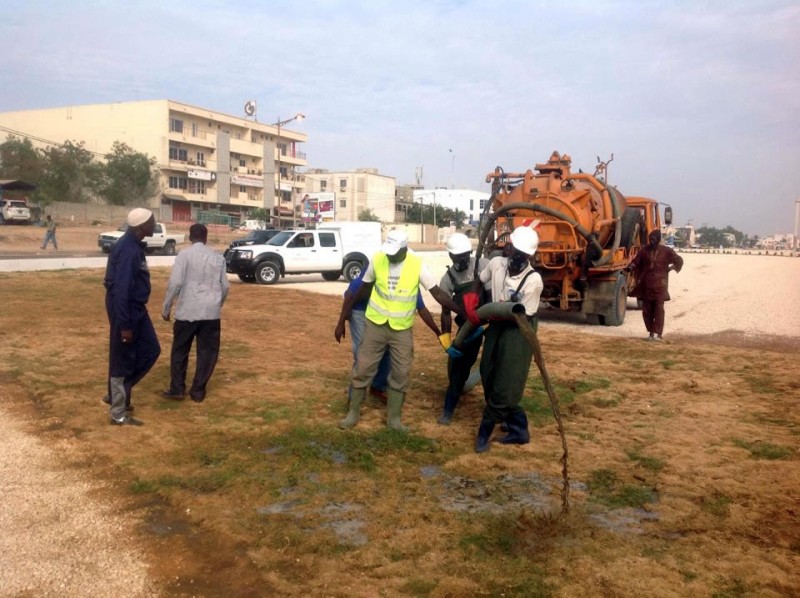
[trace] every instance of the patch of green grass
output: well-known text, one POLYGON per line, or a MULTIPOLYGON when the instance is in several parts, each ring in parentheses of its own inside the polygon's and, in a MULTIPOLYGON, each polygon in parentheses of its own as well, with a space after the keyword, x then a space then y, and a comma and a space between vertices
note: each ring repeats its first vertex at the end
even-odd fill
POLYGON ((709 497, 702 497, 701 509, 717 517, 723 518, 729 516, 729 507, 732 501, 731 498, 725 495, 715 492, 709 497))
POLYGON ((672 359, 665 359, 667 360, 662 360, 660 363, 664 369, 669 370, 673 368, 678 362, 676 360, 672 359))
POLYGON ((712 598, 742 598, 750 594, 750 590, 742 580, 738 579, 727 581, 726 586, 711 595, 712 598))
POLYGON ((144 494, 153 493, 158 490, 158 485, 155 481, 151 480, 137 480, 129 483, 129 489, 131 493, 136 494, 144 494))
POLYGON ((750 390, 754 393, 759 394, 776 394, 778 390, 774 383, 773 378, 767 375, 759 374, 744 374, 740 376, 749 386, 750 390))
POLYGON ((428 579, 418 578, 414 578, 406 581, 401 587, 401 591, 413 596, 426 596, 432 593, 437 587, 437 582, 428 579))
POLYGON ((618 394, 615 398, 607 399, 599 398, 592 400, 592 405, 599 408, 607 408, 616 407, 621 402, 621 398, 618 394))
POLYGON ((591 472, 587 484, 591 499, 612 508, 632 507, 641 508, 656 499, 656 494, 652 489, 641 486, 628 485, 622 484, 615 473, 606 469, 599 469, 591 472))
POLYGON ((640 448, 635 448, 633 449, 629 449, 625 451, 628 458, 644 468, 656 473, 662 470, 666 463, 660 459, 643 455, 640 448))
POLYGON ((698 574, 692 571, 686 570, 679 570, 679 572, 683 578, 685 582, 692 582, 700 576, 698 574))
MULTIPOLYGON (((539 376, 531 376, 522 400, 521 405, 526 411, 530 421, 536 427, 541 427, 550 423, 553 419, 552 409, 548 395, 539 376)), ((611 383, 609 379, 601 377, 588 377, 576 380, 562 380, 551 378, 554 393, 561 409, 575 401, 576 397, 596 389, 605 389, 610 387, 611 383)))
POLYGON ((785 447, 761 441, 749 442, 739 439, 734 439, 733 443, 739 447, 749 451, 751 458, 770 460, 776 460, 783 459, 791 455, 792 451, 785 447))

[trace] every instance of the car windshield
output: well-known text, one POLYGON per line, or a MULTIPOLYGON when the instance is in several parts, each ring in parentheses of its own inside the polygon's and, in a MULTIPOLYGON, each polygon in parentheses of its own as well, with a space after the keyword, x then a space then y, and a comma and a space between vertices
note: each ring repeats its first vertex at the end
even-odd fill
POLYGON ((267 245, 280 246, 284 245, 293 235, 295 231, 281 231, 270 239, 267 243, 267 245))
POLYGON ((249 231, 244 238, 244 240, 253 240, 258 238, 259 236, 259 231, 249 231))
POLYGON ((28 208, 27 204, 23 201, 11 201, 10 203, 10 207, 19 208, 28 208))

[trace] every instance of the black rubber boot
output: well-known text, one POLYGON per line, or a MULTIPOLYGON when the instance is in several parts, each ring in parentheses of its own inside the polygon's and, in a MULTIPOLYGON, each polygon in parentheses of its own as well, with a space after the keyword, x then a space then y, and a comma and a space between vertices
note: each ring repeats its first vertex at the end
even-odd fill
POLYGON ((507 421, 508 433, 498 441, 503 444, 526 444, 530 442, 530 436, 528 428, 528 421, 525 411, 520 409, 512 414, 507 421))
POLYGON ((479 427, 475 443, 475 452, 480 453, 488 451, 490 447, 490 439, 496 423, 486 415, 485 411, 479 427))
POLYGON ((460 397, 448 390, 445 397, 443 412, 439 419, 437 421, 438 424, 443 425, 449 425, 451 422, 460 397))

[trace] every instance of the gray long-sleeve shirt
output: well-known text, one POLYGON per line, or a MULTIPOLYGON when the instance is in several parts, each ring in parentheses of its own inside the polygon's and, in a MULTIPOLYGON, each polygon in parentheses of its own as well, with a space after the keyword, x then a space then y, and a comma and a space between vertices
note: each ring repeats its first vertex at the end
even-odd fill
POLYGON ((166 295, 161 314, 168 317, 173 301, 177 298, 175 313, 175 319, 183 321, 215 320, 220 319, 222 306, 227 296, 229 288, 224 258, 201 242, 196 242, 189 248, 180 252, 176 258, 169 281, 166 295))

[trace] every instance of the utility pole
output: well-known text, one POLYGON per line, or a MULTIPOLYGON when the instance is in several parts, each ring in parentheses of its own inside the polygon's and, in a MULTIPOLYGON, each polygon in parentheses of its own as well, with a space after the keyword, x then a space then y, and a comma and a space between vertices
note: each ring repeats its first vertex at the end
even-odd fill
POLYGON ((795 204, 795 223, 793 244, 794 250, 794 257, 798 257, 798 251, 800 243, 800 239, 797 238, 800 232, 800 199, 796 199, 795 204))

